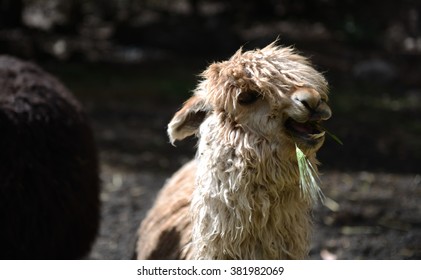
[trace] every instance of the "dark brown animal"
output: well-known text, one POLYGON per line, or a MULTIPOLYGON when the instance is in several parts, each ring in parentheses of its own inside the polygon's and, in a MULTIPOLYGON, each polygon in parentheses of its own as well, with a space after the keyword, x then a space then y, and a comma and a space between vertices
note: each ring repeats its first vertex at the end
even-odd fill
POLYGON ((36 66, 9 56, 0 56, 0 232, 0 259, 74 259, 83 258, 90 250, 98 230, 99 222, 99 185, 97 152, 93 134, 87 117, 81 106, 73 96, 59 81, 36 66))

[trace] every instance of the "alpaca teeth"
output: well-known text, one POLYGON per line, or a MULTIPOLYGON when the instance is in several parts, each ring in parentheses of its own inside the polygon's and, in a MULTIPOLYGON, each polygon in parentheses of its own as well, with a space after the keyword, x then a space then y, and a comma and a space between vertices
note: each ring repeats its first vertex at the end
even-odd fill
POLYGON ((309 135, 312 137, 310 138, 317 139, 323 137, 325 135, 325 131, 324 131, 322 132, 321 132, 317 134, 313 134, 309 135))

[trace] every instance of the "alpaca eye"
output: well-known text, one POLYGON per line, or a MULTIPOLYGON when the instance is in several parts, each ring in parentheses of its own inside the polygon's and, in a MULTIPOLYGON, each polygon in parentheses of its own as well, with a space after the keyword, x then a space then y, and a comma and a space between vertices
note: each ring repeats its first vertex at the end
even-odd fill
POLYGON ((238 103, 242 105, 248 105, 254 103, 260 96, 260 94, 256 91, 247 91, 240 93, 238 97, 238 103))

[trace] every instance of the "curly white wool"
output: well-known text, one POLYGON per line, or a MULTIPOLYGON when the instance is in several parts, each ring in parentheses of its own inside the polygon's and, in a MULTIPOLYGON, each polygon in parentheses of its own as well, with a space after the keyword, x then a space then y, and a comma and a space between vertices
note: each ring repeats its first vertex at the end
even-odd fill
POLYGON ((301 194, 296 191, 299 177, 298 164, 293 164, 285 156, 281 147, 274 145, 255 136, 238 130, 225 129, 224 120, 216 116, 211 116, 201 125, 199 145, 197 155, 198 169, 196 175, 196 188, 193 195, 191 212, 193 224, 193 245, 196 259, 300 259, 307 256, 311 221, 308 214, 310 202, 296 197, 301 194))

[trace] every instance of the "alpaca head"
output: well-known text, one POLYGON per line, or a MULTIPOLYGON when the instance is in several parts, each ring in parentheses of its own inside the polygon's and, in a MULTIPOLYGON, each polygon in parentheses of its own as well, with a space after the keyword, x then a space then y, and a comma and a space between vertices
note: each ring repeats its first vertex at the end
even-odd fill
POLYGON ((324 132, 320 125, 322 121, 330 118, 331 111, 327 104, 328 98, 328 85, 323 76, 313 68, 305 58, 295 53, 292 48, 282 48, 273 43, 262 49, 244 52, 240 49, 237 53, 228 60, 210 65, 202 74, 203 79, 199 84, 193 95, 176 114, 168 126, 168 132, 172 143, 198 132, 201 125, 211 125, 205 121, 210 117, 218 118, 227 131, 226 136, 233 138, 240 133, 251 136, 257 141, 265 141, 282 148, 283 157, 288 155, 295 158, 295 143, 310 157, 321 147, 324 140, 324 132))

